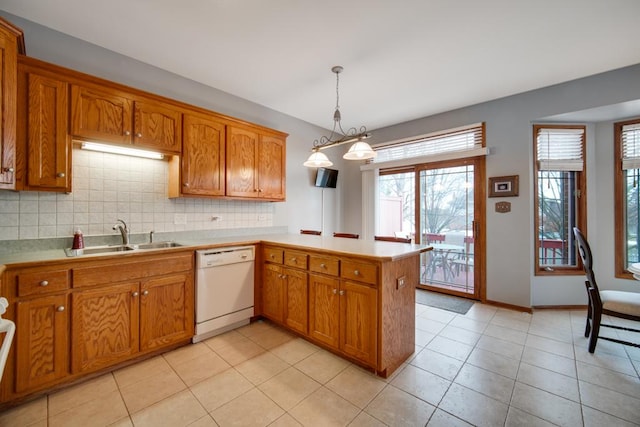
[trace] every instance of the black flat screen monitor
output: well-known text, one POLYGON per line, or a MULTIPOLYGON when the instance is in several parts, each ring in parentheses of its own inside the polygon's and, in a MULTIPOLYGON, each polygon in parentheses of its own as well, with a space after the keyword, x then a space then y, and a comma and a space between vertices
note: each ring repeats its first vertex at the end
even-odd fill
POLYGON ((336 188, 337 182, 338 170, 325 168, 317 168, 317 172, 315 184, 316 187, 332 188, 336 188))

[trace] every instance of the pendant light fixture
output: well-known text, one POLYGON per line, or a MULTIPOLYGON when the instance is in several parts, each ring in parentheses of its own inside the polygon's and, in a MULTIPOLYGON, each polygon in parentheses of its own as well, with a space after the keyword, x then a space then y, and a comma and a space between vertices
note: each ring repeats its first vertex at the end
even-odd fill
POLYGON ((336 74, 336 105, 333 118, 334 122, 330 136, 324 136, 314 141, 311 156, 302 164, 307 167, 328 167, 333 165, 326 155, 320 151, 327 148, 348 143, 354 143, 342 158, 349 160, 364 160, 374 158, 377 153, 364 140, 372 136, 366 131, 366 127, 362 126, 359 130, 354 127, 344 131, 341 125, 341 114, 339 110, 339 75, 343 70, 343 66, 335 66, 330 70, 336 74))

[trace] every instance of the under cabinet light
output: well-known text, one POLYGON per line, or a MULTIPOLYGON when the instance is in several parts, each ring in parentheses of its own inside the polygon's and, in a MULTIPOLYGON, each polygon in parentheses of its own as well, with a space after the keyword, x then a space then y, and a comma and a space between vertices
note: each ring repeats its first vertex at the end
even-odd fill
POLYGON ((116 154, 146 158, 160 160, 164 158, 164 155, 160 153, 144 150, 97 143, 91 142, 81 142, 81 149, 116 154))

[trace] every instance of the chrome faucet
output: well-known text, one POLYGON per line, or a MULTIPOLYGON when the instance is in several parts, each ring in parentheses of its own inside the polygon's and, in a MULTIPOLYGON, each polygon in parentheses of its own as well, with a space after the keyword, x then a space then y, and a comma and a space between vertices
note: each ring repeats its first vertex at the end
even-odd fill
POLYGON ((113 230, 119 230, 121 234, 123 243, 123 245, 125 245, 129 244, 129 230, 124 220, 118 219, 119 223, 113 226, 113 230))

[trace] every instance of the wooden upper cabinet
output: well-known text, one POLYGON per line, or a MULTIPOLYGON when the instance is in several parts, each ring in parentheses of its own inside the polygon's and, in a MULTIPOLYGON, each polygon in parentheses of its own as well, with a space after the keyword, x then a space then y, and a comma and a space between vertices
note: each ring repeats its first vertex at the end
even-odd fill
POLYGON ((279 199, 284 200, 286 195, 285 184, 286 152, 286 148, 284 139, 272 136, 262 135, 260 141, 258 176, 260 197, 271 199, 279 199))
POLYGON ((16 180, 16 141, 17 99, 17 59, 18 53, 24 53, 24 42, 21 30, 0 17, 0 189, 14 189, 16 180))
POLYGON ((285 200, 285 187, 286 149, 284 139, 269 135, 265 135, 249 129, 232 126, 227 127, 227 179, 226 183, 228 196, 266 199, 271 200, 285 200))
POLYGON ((27 189, 43 189, 57 191, 71 191, 71 180, 70 145, 67 131, 68 119, 68 85, 64 82, 37 74, 29 73, 27 79, 28 83, 27 122, 27 189))
POLYGON ((74 137, 99 142, 108 142, 124 145, 133 145, 170 154, 179 154, 181 150, 182 126, 182 112, 166 104, 148 99, 138 98, 107 87, 99 88, 72 85, 71 94, 71 133, 74 137))
POLYGON ((132 140, 132 100, 120 94, 106 90, 101 90, 74 85, 71 87, 71 135, 78 137, 95 141, 111 142, 121 144, 130 144, 132 140))
POLYGON ((225 152, 226 130, 224 124, 203 116, 191 114, 183 114, 183 130, 182 157, 174 157, 171 161, 169 181, 169 197, 178 197, 182 195, 197 196, 225 196, 225 152))
POLYGON ((257 172, 257 162, 259 138, 258 133, 250 130, 233 126, 228 126, 227 131, 226 172, 226 192, 227 196, 248 197, 255 198, 259 197, 258 193, 257 172))
POLYGON ((180 154, 181 150, 182 134, 182 112, 159 102, 148 100, 141 101, 137 99, 134 103, 134 133, 133 144, 142 148, 156 149, 165 153, 171 153, 180 154))

